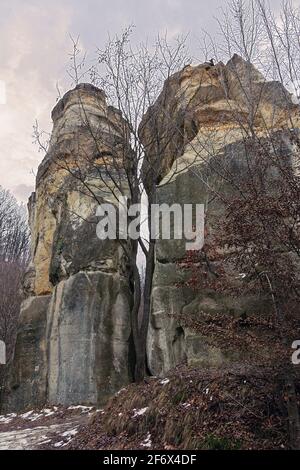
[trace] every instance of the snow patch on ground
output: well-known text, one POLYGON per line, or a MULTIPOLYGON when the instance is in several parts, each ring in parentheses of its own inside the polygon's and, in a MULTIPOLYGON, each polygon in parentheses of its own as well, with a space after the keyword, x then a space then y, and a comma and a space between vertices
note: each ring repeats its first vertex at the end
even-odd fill
POLYGON ((61 447, 64 443, 64 441, 59 441, 55 443, 54 442, 54 447, 57 447, 55 448, 61 447))
POLYGON ((96 408, 77 404, 67 408, 53 406, 39 410, 30 410, 20 414, 12 413, 5 415, 0 415, 0 450, 8 450, 37 449, 46 445, 47 448, 57 448, 65 446, 71 441, 78 432, 79 426, 87 422, 88 417, 96 408))
POLYGON ((32 410, 29 411, 20 415, 20 417, 24 419, 24 420, 35 421, 42 418, 47 417, 54 415, 56 411, 55 409, 51 410, 51 409, 46 408, 44 409, 43 409, 39 412, 35 412, 32 410))
POLYGON ((89 413, 94 407, 92 406, 88 407, 90 406, 77 405, 73 405, 68 407, 69 410, 81 410, 83 414, 84 413, 89 413))
POLYGON ((161 385, 165 385, 169 383, 171 381, 167 378, 164 379, 159 382, 161 385))
POLYGON ((144 407, 146 408, 142 408, 138 410, 139 409, 133 409, 134 415, 133 413, 133 418, 135 418, 144 414, 145 414, 148 409, 148 407, 144 407))
POLYGON ((191 403, 182 403, 182 407, 185 408, 187 408, 191 406, 191 403))
POLYGON ((61 441, 61 436, 66 438, 62 441, 62 445, 69 443, 74 436, 74 422, 69 423, 46 426, 39 426, 34 428, 30 428, 5 432, 0 433, 0 450, 28 450, 35 449, 44 444, 54 442, 53 447, 59 447, 55 441, 56 439, 60 438, 59 441, 61 441), (55 432, 56 437, 52 438, 55 432), (71 429, 66 429, 71 426, 71 429))
POLYGON ((141 446, 148 448, 150 448, 152 445, 151 435, 152 434, 148 433, 146 438, 141 444, 141 446))
POLYGON ((11 414, 4 415, 0 415, 0 423, 8 424, 9 423, 17 416, 15 413, 11 413, 11 414))

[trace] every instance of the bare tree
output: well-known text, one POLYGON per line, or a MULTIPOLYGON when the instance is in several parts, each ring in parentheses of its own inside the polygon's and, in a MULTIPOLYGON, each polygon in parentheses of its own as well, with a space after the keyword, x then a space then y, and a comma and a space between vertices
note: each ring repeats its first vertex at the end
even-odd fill
POLYGON ((18 204, 13 195, 7 190, 0 187, 0 257, 2 261, 14 262, 15 261, 26 261, 28 257, 29 243, 27 219, 26 209, 22 204, 18 204))
MULTIPOLYGON (((81 128, 87 131, 93 143, 93 150, 83 148, 78 140, 77 151, 72 153, 72 162, 63 156, 54 156, 56 165, 70 174, 79 182, 79 190, 100 204, 104 193, 113 198, 116 204, 128 204, 141 204, 142 198, 147 201, 146 214, 140 214, 140 223, 144 228, 137 239, 128 242, 119 237, 119 242, 130 267, 134 300, 131 314, 133 337, 136 357, 135 380, 140 381, 144 378, 146 371, 146 342, 150 312, 150 306, 155 250, 155 237, 151 231, 151 204, 156 203, 156 187, 161 177, 165 147, 171 145, 174 137, 177 133, 177 123, 173 123, 168 113, 161 114, 158 108, 153 108, 154 103, 163 88, 161 99, 167 100, 170 77, 191 61, 188 54, 185 37, 178 38, 170 45, 166 37, 158 36, 155 44, 151 47, 147 44, 133 46, 131 39, 134 27, 128 27, 120 37, 109 38, 105 47, 97 50, 97 66, 86 68, 86 57, 81 55, 78 44, 79 39, 72 39, 73 46, 68 73, 76 86, 88 74, 93 85, 103 90, 109 102, 120 114, 120 119, 104 131, 101 125, 97 126, 92 122, 81 98, 80 87, 78 89, 78 101, 80 105, 81 128), (154 138, 146 132, 150 122, 157 130, 154 138), (91 171, 93 175, 92 182, 90 177, 91 171), (140 269, 142 263, 144 268, 140 269)), ((44 149, 42 135, 35 125, 34 136, 41 149, 44 149)), ((129 215, 127 222, 129 226, 133 217, 129 215)), ((181 138, 177 149, 173 142, 174 148, 178 154, 181 138)), ((99 103, 99 110, 104 104, 99 103)))
MULTIPOLYGON (((251 287, 269 296, 272 305, 279 339, 287 352, 289 348, 292 334, 299 330, 299 324, 296 320, 299 307, 299 193, 300 187, 299 170, 300 158, 299 135, 299 47, 300 11, 289 1, 283 1, 280 15, 276 17, 269 4, 261 0, 231 0, 219 20, 220 35, 217 43, 206 35, 203 51, 205 55, 214 53, 215 57, 230 58, 236 53, 245 60, 242 66, 240 60, 230 60, 228 64, 231 83, 235 81, 235 87, 228 88, 228 76, 219 74, 219 82, 223 87, 233 127, 238 137, 240 149, 234 149, 243 156, 239 171, 233 170, 232 158, 218 157, 218 151, 222 146, 230 151, 230 135, 225 133, 220 144, 214 148, 211 141, 218 138, 217 133, 210 138, 204 139, 205 129, 200 129, 191 146, 199 153, 199 163, 209 168, 214 184, 207 185, 212 201, 216 198, 223 204, 224 214, 219 228, 221 236, 214 243, 225 250, 221 270, 215 268, 216 253, 214 248, 213 259, 209 259, 208 252, 213 253, 205 246, 200 256, 207 261, 207 269, 213 279, 214 285, 222 289, 228 281, 224 269, 228 260, 237 272, 242 272, 245 280, 242 284, 244 294, 251 287), (230 189, 225 195, 221 188, 224 182, 230 189), (264 74, 258 73, 253 64, 264 74), (236 95, 240 104, 236 106, 236 95)), ((300 420, 296 392, 295 371, 288 356, 282 368, 285 378, 291 447, 300 448, 300 420)), ((199 177, 203 183, 203 172, 197 170, 199 177)))
MULTIPOLYGON (((252 234, 250 255, 255 252, 263 263, 263 269, 255 273, 256 281, 260 283, 273 301, 275 315, 287 309, 282 303, 282 291, 277 287, 283 279, 290 253, 299 256, 299 234, 295 229, 298 225, 297 203, 288 209, 287 204, 279 201, 280 195, 271 191, 270 168, 281 176, 278 180, 286 195, 296 198, 298 194, 299 149, 297 132, 294 132, 295 103, 289 93, 285 92, 283 85, 298 95, 298 67, 299 14, 289 2, 284 2, 280 24, 261 0, 233 0, 219 21, 221 43, 205 45, 205 54, 230 58, 236 52, 245 59, 247 66, 243 72, 231 61, 230 68, 240 95, 240 106, 233 106, 226 76, 220 73, 218 79, 223 88, 232 120, 240 138, 245 162, 245 178, 236 175, 228 161, 217 158, 220 150, 231 142, 227 135, 198 126, 194 133, 187 135, 182 123, 192 119, 193 111, 188 104, 182 108, 182 116, 174 113, 168 99, 178 70, 191 62, 186 53, 184 40, 179 40, 175 46, 170 46, 165 38, 159 38, 153 48, 143 45, 136 48, 131 45, 131 29, 126 30, 122 36, 109 39, 106 47, 98 51, 96 66, 89 69, 91 82, 104 90, 111 103, 121 111, 124 121, 120 122, 121 141, 115 138, 113 130, 108 129, 111 139, 103 137, 91 123, 81 101, 82 124, 92 137, 96 149, 95 153, 88 154, 81 148, 75 165, 62 157, 56 162, 81 183, 81 190, 100 203, 95 180, 90 184, 87 169, 92 167, 101 185, 118 201, 129 194, 130 204, 139 203, 146 188, 148 200, 147 223, 151 226, 151 204, 156 202, 157 184, 164 174, 166 155, 170 156, 173 167, 170 178, 189 167, 207 187, 212 200, 216 197, 222 201, 226 215, 231 214, 232 207, 246 207, 255 222, 251 227, 261 230, 261 222, 264 230, 260 236, 252 234), (289 156, 288 166, 283 159, 282 146, 278 144, 278 132, 281 128, 277 116, 277 99, 286 103, 285 130, 287 139, 294 144, 294 151, 289 156), (261 110, 268 87, 262 75, 258 75, 252 64, 261 69, 267 78, 276 79, 279 84, 269 115, 273 119, 266 119, 261 110), (263 216, 256 208, 268 203, 275 213, 276 227, 280 226, 280 239, 269 226, 262 222, 263 216), (176 157, 181 155, 188 144, 196 159, 177 163, 176 157), (281 270, 274 261, 275 245, 284 246, 285 254, 281 258, 281 270), (249 147, 263 157, 260 163, 268 163, 266 167, 260 169, 249 147), (233 195, 223 194, 221 189, 225 182, 234 190, 233 195), (194 167, 195 162, 209 167, 209 174, 194 167), (126 189, 121 185, 125 177, 126 189), (158 97, 159 106, 153 106, 158 97), (152 129, 151 135, 147 132, 150 125, 152 129)), ((146 368, 145 346, 150 312, 150 299, 154 266, 155 239, 141 236, 131 242, 130 247, 120 239, 132 271, 134 299, 132 314, 132 328, 136 353, 135 380, 143 380, 146 368), (141 310, 142 288, 137 256, 140 249, 145 257, 145 275, 143 305, 141 310), (138 322, 138 311, 142 311, 142 319, 138 322)), ((77 41, 73 41, 70 74, 76 85, 82 79, 85 60, 81 59, 77 41)), ((246 262, 249 246, 244 244, 244 250, 238 249, 232 260, 238 270, 246 262)), ((295 428, 293 446, 299 446, 299 418, 295 412, 295 401, 290 424, 295 428)), ((185 89, 178 87, 177 101, 185 97, 185 89)), ((293 292, 295 295, 297 278, 293 270, 293 292)), ((253 266, 249 263, 249 276, 254 276, 253 266)), ((235 224, 235 229, 245 227, 235 224)), ((190 129, 196 128, 191 121, 190 129)))
MULTIPOLYGON (((12 358, 17 328, 17 324, 22 297, 21 286, 29 255, 29 230, 27 220, 26 209, 22 204, 18 204, 13 195, 8 191, 0 187, 0 339, 6 344, 6 362, 9 363, 12 358)), ((5 369, 2 365, 0 377, 0 396, 4 377, 5 369)))

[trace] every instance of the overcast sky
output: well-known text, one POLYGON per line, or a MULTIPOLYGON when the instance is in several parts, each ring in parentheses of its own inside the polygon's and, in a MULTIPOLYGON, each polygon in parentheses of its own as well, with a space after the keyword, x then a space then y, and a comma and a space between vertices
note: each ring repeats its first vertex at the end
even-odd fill
MULTIPOLYGON (((50 115, 57 98, 56 83, 65 91, 69 84, 66 73, 68 57, 71 47, 69 35, 75 36, 80 35, 82 47, 92 55, 96 48, 105 42, 108 32, 112 35, 120 31, 130 24, 136 25, 136 40, 151 38, 159 32, 168 31, 169 36, 175 36, 179 33, 190 33, 190 39, 195 49, 203 28, 214 35, 218 29, 214 17, 226 2, 221 0, 58 0, 0 0, 0 82, 0 103, 3 81, 6 87, 6 103, 0 105, 0 185, 12 190, 19 199, 25 201, 34 187, 34 174, 43 156, 32 143, 32 125, 37 118, 43 128, 51 129, 50 115)), ((272 0, 271 3, 275 8, 281 0, 272 0)))

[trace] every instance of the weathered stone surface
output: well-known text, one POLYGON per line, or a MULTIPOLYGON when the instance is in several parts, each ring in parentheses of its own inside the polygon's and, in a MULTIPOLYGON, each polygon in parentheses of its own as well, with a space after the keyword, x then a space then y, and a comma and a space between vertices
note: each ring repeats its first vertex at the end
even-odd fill
POLYGON ((44 404, 46 400, 46 390, 47 386, 46 379, 47 370, 46 347, 46 335, 47 311, 51 297, 51 295, 43 296, 29 297, 23 302, 20 314, 16 345, 14 355, 14 363, 9 378, 8 386, 10 392, 3 404, 5 411, 14 410, 18 411, 30 407, 38 407, 44 404))
MULTIPOLYGON (((102 180, 107 180, 106 184, 111 184, 110 178, 105 176, 106 169, 101 159, 97 168, 96 164, 99 153, 106 159, 108 167, 110 158, 114 157, 114 167, 118 156, 127 144, 124 140, 124 121, 119 112, 106 104, 104 93, 100 90, 88 84, 80 84, 75 89, 68 92, 58 103, 52 112, 53 126, 49 149, 38 170, 35 195, 32 196, 29 203, 32 235, 32 258, 36 276, 32 280, 32 290, 37 295, 42 295, 51 292, 53 287, 49 273, 51 263, 56 256, 62 254, 61 258, 62 264, 66 265, 70 261, 63 258, 63 253, 67 242, 73 237, 72 244, 76 244, 77 233, 88 230, 86 221, 91 222, 90 218, 95 218, 95 208, 97 203, 92 195, 88 190, 84 190, 82 179, 91 188, 93 183, 96 187, 95 194, 100 202, 114 199, 102 180), (76 178, 76 168, 80 168, 81 173, 76 178), (62 240, 62 236, 68 236, 66 243, 62 240), (71 170, 75 176, 71 175, 71 170)), ((87 244, 92 244, 95 251, 101 250, 100 259, 106 256, 101 248, 101 244, 96 237, 95 220, 94 220, 92 236, 87 244)), ((126 181, 121 179, 122 175, 122 167, 116 178, 126 194, 126 181)), ((79 269, 77 253, 74 262, 79 269)), ((80 251, 86 248, 80 241, 80 251)), ((88 257, 91 263, 91 253, 88 257)))
MULTIPOLYGON (((283 129, 299 128, 299 106, 294 104, 291 96, 279 82, 269 82, 251 65, 236 55, 225 65, 221 62, 213 66, 205 64, 194 67, 189 66, 170 77, 157 101, 144 117, 140 129, 140 134, 148 154, 143 167, 146 188, 148 186, 147 173, 153 162, 161 167, 158 180, 157 203, 177 204, 204 204, 207 209, 206 215, 211 228, 223 213, 222 205, 210 190, 210 188, 222 195, 232 191, 232 186, 226 184, 225 180, 217 176, 219 170, 224 173, 224 168, 238 180, 245 170, 246 164, 244 145, 245 129, 254 128, 257 135, 265 136, 267 131, 276 134, 282 151, 291 152, 291 144, 283 129)), ((220 314, 227 316, 228 321, 253 312, 263 316, 270 307, 261 299, 246 298, 236 302, 209 291, 195 292, 183 283, 191 275, 177 264, 186 254, 185 240, 158 240, 156 247, 156 258, 152 297, 152 305, 147 348, 149 368, 154 375, 163 375, 170 369, 182 361, 202 367, 216 366, 247 359, 248 350, 227 347, 207 335, 203 335, 189 327, 189 318, 201 323, 203 314, 209 315, 216 320, 220 314)))
POLYGON ((114 108, 107 106, 104 93, 91 85, 81 84, 66 94, 58 103, 52 112, 53 126, 49 149, 38 170, 35 193, 31 196, 28 205, 32 239, 31 263, 24 281, 25 294, 31 296, 23 303, 15 355, 10 374, 7 399, 10 409, 39 405, 45 402, 66 404, 75 403, 101 404, 122 386, 132 380, 132 357, 130 309, 131 305, 130 277, 122 249, 115 240, 99 240, 96 234, 96 225, 100 218, 96 216, 96 208, 100 202, 111 202, 116 204, 117 200, 109 188, 112 183, 108 171, 113 169, 118 191, 127 194, 123 157, 128 148, 126 125, 119 111, 114 108), (86 188, 93 188, 93 194, 86 188))
POLYGON ((102 272, 92 272, 86 271, 78 273, 57 285, 53 293, 49 309, 47 325, 48 365, 48 398, 51 403, 60 403, 69 404, 78 402, 102 404, 110 396, 132 379, 132 372, 130 368, 132 361, 130 357, 131 350, 130 298, 126 282, 117 274, 113 275, 102 272))
POLYGON ((257 132, 286 127, 297 127, 299 123, 298 105, 294 104, 292 97, 279 82, 268 82, 252 65, 235 54, 227 64, 220 62, 213 67, 205 63, 197 66, 186 66, 183 70, 172 75, 166 82, 162 91, 154 105, 147 111, 141 123, 140 132, 147 154, 143 168, 145 185, 148 185, 147 174, 151 174, 151 165, 155 164, 155 174, 157 174, 157 166, 161 167, 158 182, 164 183, 169 181, 170 177, 174 172, 185 171, 191 165, 207 161, 226 146, 244 137, 243 127, 253 126, 257 132))
MULTIPOLYGON (((117 202, 108 187, 111 183, 108 173, 114 160, 114 175, 123 194, 127 191, 124 170, 127 160, 123 158, 129 150, 127 126, 118 110, 107 106, 103 92, 90 85, 82 84, 66 94, 53 110, 53 129, 49 150, 38 170, 36 191, 28 201, 32 236, 32 260, 23 286, 28 298, 23 305, 14 360, 9 379, 7 409, 20 409, 49 402, 66 404, 75 403, 102 404, 113 393, 132 379, 133 357, 131 338, 130 306, 132 301, 129 272, 119 245, 113 240, 100 241, 96 236, 96 202, 117 202), (81 179, 96 190, 94 196, 83 190, 81 179)), ((157 203, 209 204, 208 215, 211 226, 222 214, 222 207, 217 198, 210 200, 211 187, 221 194, 232 190, 212 169, 224 165, 238 179, 246 167, 243 149, 244 128, 253 128, 258 135, 266 136, 266 129, 278 134, 279 144, 288 149, 290 145, 283 128, 299 128, 299 109, 288 92, 278 82, 266 82, 261 74, 237 55, 226 64, 190 66, 170 77, 156 103, 148 111, 141 122, 140 135, 145 145, 146 157, 142 168, 145 186, 149 189, 151 170, 159 168, 157 203)), ((162 375, 182 361, 201 367, 219 366, 245 359, 247 351, 225 346, 210 336, 190 328, 189 319, 195 317, 201 324, 207 314, 217 323, 241 317, 254 311, 263 316, 269 308, 262 299, 242 298, 235 302, 208 289, 197 293, 183 283, 190 275, 177 264, 186 253, 185 240, 162 240, 157 243, 150 323, 147 350, 149 370, 155 375, 162 375)))

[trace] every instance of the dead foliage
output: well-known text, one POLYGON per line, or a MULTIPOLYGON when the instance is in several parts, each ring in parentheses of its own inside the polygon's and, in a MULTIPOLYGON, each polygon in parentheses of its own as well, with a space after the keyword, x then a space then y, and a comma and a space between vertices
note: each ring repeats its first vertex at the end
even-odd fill
POLYGON ((165 379, 152 378, 141 384, 131 384, 110 400, 103 410, 95 414, 87 426, 81 428, 79 433, 69 446, 72 449, 249 449, 273 449, 288 448, 287 418, 281 371, 273 367, 237 367, 224 369, 203 371, 182 366, 177 368, 165 379))

